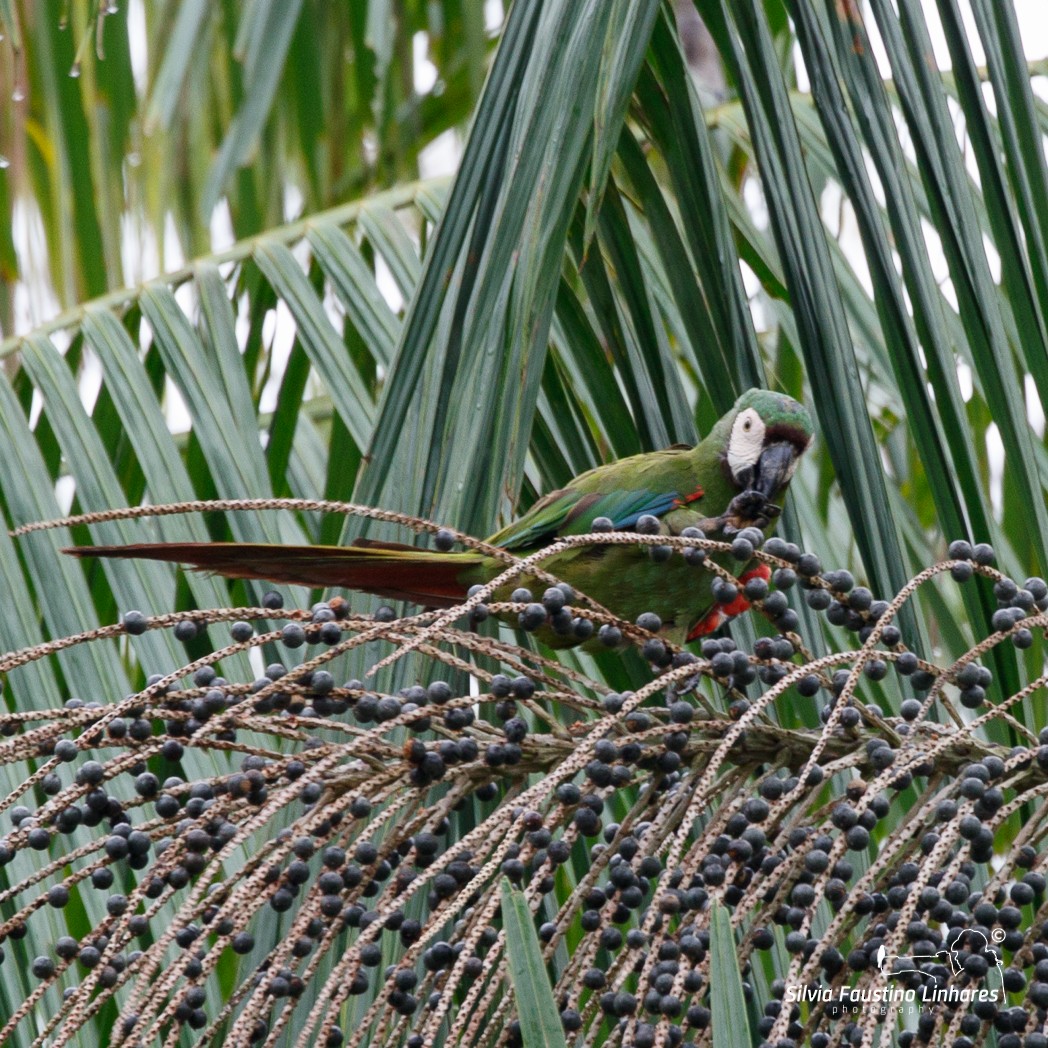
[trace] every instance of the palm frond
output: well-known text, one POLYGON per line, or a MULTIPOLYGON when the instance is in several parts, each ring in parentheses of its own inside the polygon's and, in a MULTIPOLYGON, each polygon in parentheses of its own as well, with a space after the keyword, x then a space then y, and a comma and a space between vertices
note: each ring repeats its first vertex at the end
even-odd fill
MULTIPOLYGON (((701 100, 667 5, 592 1, 512 4, 494 41, 479 3, 146 5, 151 64, 136 82, 127 10, 73 4, 65 26, 44 6, 1 4, 0 89, 27 95, 1 123, 0 326, 10 333, 31 266, 9 231, 26 207, 37 228, 54 316, 0 343, 0 501, 7 526, 88 513, 64 528, 0 537, 3 812, 25 805, 0 842, 0 931, 7 954, 0 1006, 9 1043, 232 1043, 517 1044, 498 879, 517 882, 532 912, 565 1034, 587 1044, 710 1043, 710 906, 727 907, 745 985, 763 1005, 783 980, 870 987, 877 944, 899 956, 948 942, 941 927, 1000 931, 1010 986, 1030 987, 1030 1029, 1044 1019, 1032 963, 1042 949, 1044 585, 1048 565, 1044 433, 1031 424, 1048 392, 1045 107, 1009 5, 973 0, 971 29, 952 0, 935 4, 953 68, 931 66, 928 4, 715 1, 697 3, 724 62, 726 93, 701 100), (702 434, 748 385, 773 385, 815 407, 821 438, 793 481, 766 610, 686 654, 619 623, 636 652, 550 652, 440 618, 285 593, 137 564, 82 565, 57 553, 67 544, 156 538, 329 543, 427 518, 480 537, 586 467, 702 434), (90 516, 117 507, 283 497, 353 501, 394 515, 218 512, 136 519, 90 516), (424 149, 450 128, 466 138, 455 179, 418 178, 424 149), (141 253, 192 261, 143 283, 120 230, 136 230, 141 253), (437 71, 432 87, 415 86, 417 40, 437 71), (236 243, 215 252, 208 223, 225 216, 236 243)), ((796 1015, 780 1003, 752 1026, 772 1043, 841 1028, 819 1003, 796 1015)), ((923 1024, 943 1043, 992 1035, 942 1008, 923 1024)), ((739 996, 714 979, 711 992, 736 1016, 739 996)), ((894 1026, 863 1018, 858 1035, 887 1038, 894 1026)))

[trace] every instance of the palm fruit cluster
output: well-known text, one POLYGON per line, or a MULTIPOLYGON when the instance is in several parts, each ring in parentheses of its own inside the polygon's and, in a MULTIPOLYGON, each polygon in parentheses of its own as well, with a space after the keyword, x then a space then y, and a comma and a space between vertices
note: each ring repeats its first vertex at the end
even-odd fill
POLYGON ((1048 735, 1023 728, 1045 678, 1005 684, 992 671, 1000 652, 1039 644, 1048 616, 1048 587, 1041 579, 1011 580, 995 570, 990 548, 958 543, 889 602, 784 540, 756 534, 722 543, 697 537, 629 536, 716 576, 716 598, 725 608, 744 597, 758 631, 712 634, 688 650, 667 643, 653 614, 618 622, 557 582, 495 605, 479 590, 458 610, 399 617, 391 607, 355 609, 341 597, 296 610, 274 591, 259 606, 163 614, 125 613, 119 624, 67 640, 69 644, 123 644, 149 630, 169 630, 197 656, 147 678, 133 695, 80 694, 58 709, 36 709, 22 677, 54 644, 2 656, 8 700, 0 719, 0 974, 11 1005, 0 1026, 0 1043, 78 1043, 78 1031, 105 1022, 111 1045, 173 1044, 183 1031, 202 1044, 519 1045, 522 1037, 508 975, 499 886, 503 877, 525 894, 546 960, 566 1042, 651 1048, 711 1043, 710 911, 718 903, 730 912, 744 988, 765 1046, 787 1046, 880 1043, 1037 1048, 1048 1044, 1048 910, 1044 876, 1048 735), (963 657, 944 665, 907 646, 897 616, 924 586, 988 587, 998 605, 989 630, 963 657), (589 664, 476 625, 490 612, 517 614, 523 632, 579 619, 634 651, 610 657, 632 685, 612 688, 589 664), (882 1014, 839 1008, 840 990, 913 989, 917 1002, 882 1014), (383 688, 410 649, 418 681, 383 688), (713 555, 767 568, 740 583, 713 555), (256 652, 257 677, 226 675, 242 652, 256 652), (339 669, 352 656, 383 670, 346 679, 339 669), (961 1001, 961 990, 1000 990, 995 1000, 961 1001))

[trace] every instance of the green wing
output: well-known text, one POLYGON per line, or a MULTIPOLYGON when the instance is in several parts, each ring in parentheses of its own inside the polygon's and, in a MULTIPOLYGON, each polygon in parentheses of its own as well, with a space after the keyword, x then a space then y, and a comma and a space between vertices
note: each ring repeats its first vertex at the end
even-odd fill
POLYGON ((604 493, 596 492, 583 493, 568 488, 552 492, 539 501, 522 517, 487 539, 489 543, 512 551, 538 547, 565 535, 584 534, 592 530, 592 522, 599 517, 609 517, 616 530, 626 530, 633 527, 641 516, 648 514, 659 517, 682 503, 678 491, 658 492, 647 490, 621 490, 604 493))

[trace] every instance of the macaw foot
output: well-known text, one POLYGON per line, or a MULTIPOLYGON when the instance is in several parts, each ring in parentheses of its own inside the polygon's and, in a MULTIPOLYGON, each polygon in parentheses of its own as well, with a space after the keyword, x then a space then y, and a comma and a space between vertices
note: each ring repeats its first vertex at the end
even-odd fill
POLYGON ((731 537, 747 527, 756 527, 762 530, 776 517, 781 513, 781 508, 773 503, 762 493, 753 489, 747 489, 734 497, 725 512, 717 519, 720 525, 720 529, 726 537, 731 537))

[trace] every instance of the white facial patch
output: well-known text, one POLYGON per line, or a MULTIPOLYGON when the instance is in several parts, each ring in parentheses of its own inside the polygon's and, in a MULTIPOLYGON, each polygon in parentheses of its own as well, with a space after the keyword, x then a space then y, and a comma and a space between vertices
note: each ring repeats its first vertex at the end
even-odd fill
POLYGON ((754 408, 748 408, 739 413, 734 422, 728 442, 726 457, 728 465, 733 477, 738 480, 741 473, 755 466, 763 449, 766 427, 760 416, 754 408))

